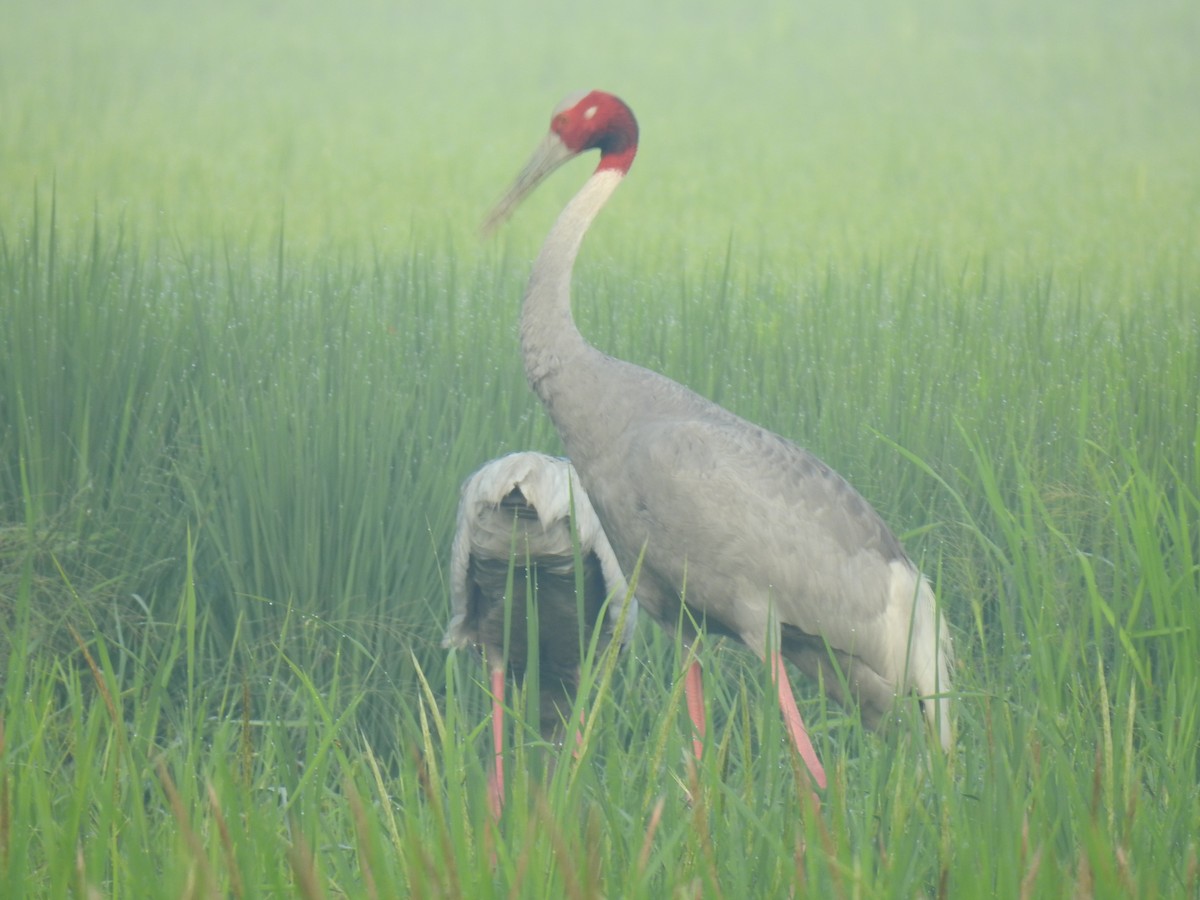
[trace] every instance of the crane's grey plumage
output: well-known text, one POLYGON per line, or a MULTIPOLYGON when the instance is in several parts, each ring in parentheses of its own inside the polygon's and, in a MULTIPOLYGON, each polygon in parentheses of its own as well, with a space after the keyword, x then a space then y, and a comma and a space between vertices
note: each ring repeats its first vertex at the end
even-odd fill
MULTIPOLYGON (((584 341, 570 313, 570 285, 574 263, 586 230, 628 171, 637 149, 637 124, 629 107, 612 95, 597 91, 565 101, 554 113, 549 134, 487 224, 492 228, 559 164, 591 148, 602 152, 598 167, 556 220, 534 265, 521 313, 521 342, 528 381, 548 411, 622 565, 630 573, 643 553, 637 588, 640 605, 660 624, 694 638, 692 620, 713 632, 734 635, 770 663, 789 730, 818 784, 824 786, 824 772, 811 748, 779 659, 780 653, 811 676, 823 675, 826 689, 840 701, 858 700, 867 725, 878 725, 898 694, 916 693, 944 748, 950 745, 950 638, 929 586, 877 513, 844 479, 806 450, 741 418, 656 372, 607 356, 584 341)), ((702 730, 699 668, 688 671, 689 710, 702 730)))
POLYGON ((495 699, 493 723, 497 763, 492 791, 497 810, 503 794, 503 770, 500 756, 503 724, 503 686, 506 671, 519 679, 525 676, 528 656, 526 585, 532 580, 537 619, 541 730, 546 739, 557 737, 578 689, 581 651, 601 623, 601 648, 616 636, 620 644, 627 643, 636 624, 637 606, 606 535, 573 467, 567 460, 535 452, 520 452, 491 460, 467 478, 462 487, 450 562, 451 618, 442 644, 447 647, 475 647, 481 650, 490 668, 495 699), (577 598, 576 561, 572 524, 578 544, 583 596, 577 598), (505 601, 510 575, 512 579, 507 635, 505 601))

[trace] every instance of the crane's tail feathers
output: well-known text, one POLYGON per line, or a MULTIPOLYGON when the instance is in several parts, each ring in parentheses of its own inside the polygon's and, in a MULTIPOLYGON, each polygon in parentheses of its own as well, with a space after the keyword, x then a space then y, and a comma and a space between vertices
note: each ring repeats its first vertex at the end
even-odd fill
POLYGON ((953 662, 953 650, 946 619, 940 615, 934 594, 927 580, 908 562, 894 561, 890 584, 889 613, 893 618, 891 634, 908 635, 907 645, 901 644, 896 648, 895 671, 901 674, 897 687, 902 693, 915 692, 921 700, 923 714, 945 750, 949 751, 951 743, 951 670, 953 662))

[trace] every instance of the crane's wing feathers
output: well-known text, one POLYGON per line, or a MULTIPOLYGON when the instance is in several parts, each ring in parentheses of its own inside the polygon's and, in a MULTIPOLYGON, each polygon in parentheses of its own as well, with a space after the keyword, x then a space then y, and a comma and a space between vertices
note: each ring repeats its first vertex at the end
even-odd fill
MULTIPOLYGON (((588 489, 594 502, 611 526, 609 536, 618 547, 618 556, 627 568, 646 544, 645 573, 659 573, 661 584, 686 585, 686 604, 751 643, 765 636, 768 611, 782 623, 844 646, 854 642, 853 626, 885 613, 891 561, 907 561, 899 542, 868 503, 843 478, 805 449, 714 406, 712 416, 648 417, 624 433, 620 452, 608 458, 621 467, 620 476, 600 464, 588 489), (703 558, 691 553, 692 547, 703 548, 703 558)), ((678 609, 678 598, 655 597, 659 609, 678 609)), ((649 581, 638 593, 655 590, 649 581)))

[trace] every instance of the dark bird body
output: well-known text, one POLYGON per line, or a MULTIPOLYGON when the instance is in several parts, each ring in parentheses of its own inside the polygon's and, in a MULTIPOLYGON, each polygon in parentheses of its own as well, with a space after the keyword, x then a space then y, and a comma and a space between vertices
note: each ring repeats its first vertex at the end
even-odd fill
POLYGON ((533 596, 537 619, 540 731, 548 741, 559 738, 579 685, 581 654, 599 624, 601 649, 616 635, 625 644, 634 629, 637 609, 603 529, 569 461, 539 453, 513 453, 486 463, 463 483, 450 564, 452 616, 443 642, 445 646, 473 646, 482 652, 492 676, 497 774, 493 788, 498 802, 504 788, 501 757, 505 674, 524 680, 530 656, 526 597, 533 596), (582 595, 577 597, 577 571, 572 526, 578 542, 582 595))

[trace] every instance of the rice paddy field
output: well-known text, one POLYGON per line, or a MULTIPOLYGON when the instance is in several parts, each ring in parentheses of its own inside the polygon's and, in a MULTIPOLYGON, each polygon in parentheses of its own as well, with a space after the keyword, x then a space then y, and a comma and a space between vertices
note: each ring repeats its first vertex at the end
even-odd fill
POLYGON ((278 3, 0 2, 0 895, 61 897, 1200 897, 1200 7, 1170 0, 725 4, 278 3), (523 285, 542 235, 590 169, 582 160, 560 171, 496 238, 482 240, 477 226, 535 145, 562 95, 594 86, 621 94, 640 117, 642 146, 632 172, 585 242, 573 293, 580 329, 601 349, 661 371, 816 452, 874 503, 933 582, 956 642, 954 751, 938 754, 908 702, 879 734, 793 673, 804 714, 831 778, 817 809, 779 718, 765 666, 728 642, 704 642, 711 725, 697 765, 682 699, 683 650, 647 620, 627 653, 588 660, 579 705, 590 727, 575 754, 542 743, 517 693, 506 811, 493 822, 486 799, 490 702, 480 661, 439 647, 448 614, 447 562, 460 481, 483 461, 515 449, 561 450, 550 423, 525 384, 515 331, 523 285))

